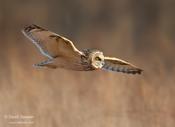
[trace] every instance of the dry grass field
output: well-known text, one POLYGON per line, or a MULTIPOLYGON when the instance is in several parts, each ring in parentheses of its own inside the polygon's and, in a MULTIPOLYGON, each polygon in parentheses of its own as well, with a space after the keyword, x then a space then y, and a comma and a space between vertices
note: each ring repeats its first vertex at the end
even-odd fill
POLYGON ((26 2, 18 0, 12 1, 9 0, 5 1, 0 0, 0 82, 0 127, 91 127, 175 127, 175 75, 175 36, 175 17, 173 13, 175 10, 173 6, 173 0, 164 1, 148 0, 137 1, 127 0, 123 2, 119 1, 112 1, 107 2, 98 0, 95 3, 93 0, 87 1, 75 0, 74 2, 64 1, 55 1, 51 2, 38 0, 37 2, 33 0, 26 2), (102 71, 86 72, 78 72, 59 69, 54 70, 46 69, 35 69, 31 65, 42 60, 43 58, 33 44, 22 35, 21 30, 24 25, 29 23, 35 23, 65 36, 74 41, 79 49, 88 48, 97 48, 104 51, 105 55, 114 56, 127 60, 141 67, 144 71, 142 75, 129 75, 102 71))

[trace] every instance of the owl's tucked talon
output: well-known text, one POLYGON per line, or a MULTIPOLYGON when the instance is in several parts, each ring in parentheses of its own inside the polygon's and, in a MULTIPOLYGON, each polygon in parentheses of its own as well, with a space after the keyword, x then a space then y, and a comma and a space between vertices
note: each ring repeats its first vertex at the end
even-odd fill
POLYGON ((33 67, 38 68, 44 68, 46 66, 39 64, 33 64, 33 67))
POLYGON ((46 60, 41 62, 37 64, 33 64, 33 66, 38 68, 42 68, 49 64, 53 63, 53 59, 48 59, 46 60))

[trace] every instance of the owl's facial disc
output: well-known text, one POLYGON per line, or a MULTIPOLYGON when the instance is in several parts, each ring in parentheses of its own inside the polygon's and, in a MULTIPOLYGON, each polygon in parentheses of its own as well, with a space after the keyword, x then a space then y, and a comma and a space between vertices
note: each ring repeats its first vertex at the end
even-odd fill
POLYGON ((102 52, 96 52, 92 54, 91 63, 94 68, 98 69, 103 67, 104 63, 104 56, 102 52))

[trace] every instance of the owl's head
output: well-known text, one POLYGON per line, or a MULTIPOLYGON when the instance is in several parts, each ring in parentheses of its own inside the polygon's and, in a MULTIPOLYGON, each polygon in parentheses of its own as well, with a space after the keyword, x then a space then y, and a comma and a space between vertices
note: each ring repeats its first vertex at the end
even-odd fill
POLYGON ((105 62, 104 61, 104 57, 103 52, 98 51, 94 51, 90 53, 90 58, 89 56, 91 63, 91 65, 96 69, 102 68, 105 62))

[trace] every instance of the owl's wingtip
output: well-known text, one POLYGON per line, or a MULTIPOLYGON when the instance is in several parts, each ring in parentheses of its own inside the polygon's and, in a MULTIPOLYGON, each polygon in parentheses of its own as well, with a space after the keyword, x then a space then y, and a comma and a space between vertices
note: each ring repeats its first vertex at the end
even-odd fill
POLYGON ((22 30, 22 33, 26 33, 30 32, 35 29, 39 29, 41 31, 45 31, 47 30, 35 24, 28 24, 24 26, 22 30))
POLYGON ((137 74, 141 75, 142 74, 144 70, 142 69, 140 69, 138 68, 137 74))
POLYGON ((141 75, 143 71, 143 70, 139 68, 134 68, 136 69, 126 72, 123 73, 131 74, 135 75, 136 74, 141 75))

